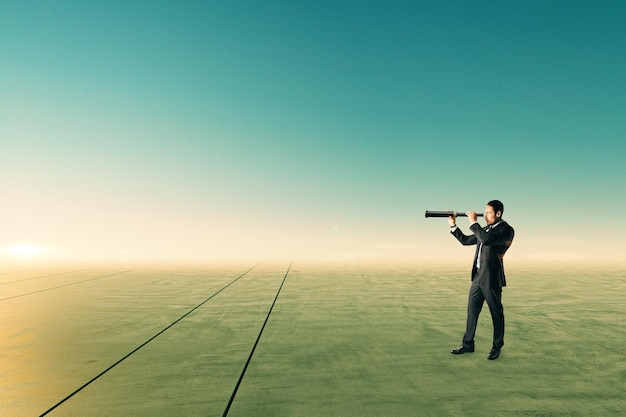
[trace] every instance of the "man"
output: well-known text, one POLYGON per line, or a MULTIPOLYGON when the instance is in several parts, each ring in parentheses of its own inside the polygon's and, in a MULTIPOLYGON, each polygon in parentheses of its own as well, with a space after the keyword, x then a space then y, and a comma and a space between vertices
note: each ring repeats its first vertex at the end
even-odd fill
POLYGON ((487 359, 493 360, 499 357, 504 341, 504 313, 501 300, 502 289, 506 284, 503 263, 504 254, 511 245, 514 235, 514 229, 506 222, 502 220, 503 204, 498 200, 492 200, 486 205, 484 217, 488 227, 482 228, 477 221, 477 214, 472 211, 466 213, 470 223, 470 229, 473 234, 468 236, 462 233, 456 224, 456 216, 447 217, 452 233, 462 245, 477 245, 471 275, 471 283, 468 300, 466 329, 461 346, 451 351, 452 354, 462 354, 468 352, 474 352, 474 338, 479 315, 486 300, 491 314, 493 325, 493 344, 487 359))

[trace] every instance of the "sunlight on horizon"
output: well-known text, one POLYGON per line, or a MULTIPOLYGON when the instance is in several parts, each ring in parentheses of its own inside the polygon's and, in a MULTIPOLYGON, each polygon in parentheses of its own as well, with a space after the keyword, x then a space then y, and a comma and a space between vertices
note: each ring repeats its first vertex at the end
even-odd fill
POLYGON ((47 252, 48 251, 44 248, 27 243, 20 243, 4 249, 3 252, 17 257, 24 258, 30 258, 47 252))

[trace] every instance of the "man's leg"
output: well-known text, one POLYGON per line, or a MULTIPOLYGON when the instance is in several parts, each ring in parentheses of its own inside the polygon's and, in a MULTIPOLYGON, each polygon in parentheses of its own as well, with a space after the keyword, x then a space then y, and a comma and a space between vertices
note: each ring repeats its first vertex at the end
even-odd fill
POLYGON ((474 336, 475 336, 478 319, 485 299, 482 291, 478 283, 478 279, 475 279, 472 283, 469 291, 467 313, 466 331, 463 337, 463 345, 474 348, 474 336))
POLYGON ((486 300, 491 314, 494 329, 493 334, 493 348, 500 349, 504 344, 504 337, 505 323, 503 307, 501 300, 502 292, 502 288, 498 288, 494 289, 489 289, 485 291, 486 300))

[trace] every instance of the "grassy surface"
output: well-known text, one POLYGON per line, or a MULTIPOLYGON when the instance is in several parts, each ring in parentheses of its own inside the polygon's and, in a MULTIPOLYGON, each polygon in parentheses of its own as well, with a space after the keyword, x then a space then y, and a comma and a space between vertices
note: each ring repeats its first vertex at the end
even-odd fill
MULTIPOLYGON (((459 344, 464 328, 468 271, 412 267, 336 268, 293 264, 229 412, 228 416, 623 416, 626 381, 626 271, 509 270, 504 299, 507 331, 501 358, 487 362, 492 330, 488 308, 484 308, 477 332, 475 353, 453 357, 448 351, 459 344)), ((0 416, 31 416, 41 414, 241 275, 253 265, 216 268, 142 268, 97 268, 57 275, 72 269, 34 270, 0 274, 0 313, 3 318, 0 343, 0 416)), ((287 264, 258 266, 52 411, 50 416, 175 416, 222 416, 287 269, 287 264)))

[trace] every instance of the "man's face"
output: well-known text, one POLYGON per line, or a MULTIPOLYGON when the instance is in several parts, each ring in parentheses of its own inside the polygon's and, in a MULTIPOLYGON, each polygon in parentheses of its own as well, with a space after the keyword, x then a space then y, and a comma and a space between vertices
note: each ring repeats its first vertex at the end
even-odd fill
POLYGON ((499 222, 499 217, 496 217, 496 213, 494 211, 493 207, 487 205, 485 209, 484 216, 485 219, 487 224, 490 225, 495 224, 498 220, 499 222))

